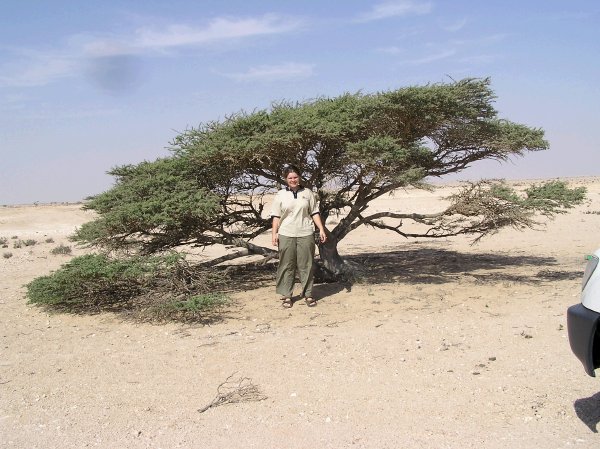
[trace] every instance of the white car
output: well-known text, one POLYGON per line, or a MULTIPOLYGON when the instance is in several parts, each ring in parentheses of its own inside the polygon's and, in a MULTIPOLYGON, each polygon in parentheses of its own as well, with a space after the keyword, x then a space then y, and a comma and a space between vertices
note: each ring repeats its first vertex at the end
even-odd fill
POLYGON ((599 266, 600 256, 600 248, 593 255, 587 256, 588 262, 585 270, 582 284, 581 303, 567 308, 567 323, 569 340, 572 351, 583 364, 585 370, 588 375, 595 377, 595 369, 600 368, 600 270, 599 266))

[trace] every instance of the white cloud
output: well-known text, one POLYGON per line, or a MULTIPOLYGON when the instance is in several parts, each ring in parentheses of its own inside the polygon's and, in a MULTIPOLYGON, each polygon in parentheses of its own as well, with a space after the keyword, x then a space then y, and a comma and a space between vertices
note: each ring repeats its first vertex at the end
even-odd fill
POLYGON ((456 32, 462 29, 467 23, 467 19, 463 19, 448 25, 442 27, 445 31, 452 32, 456 32))
POLYGON ((477 64, 490 64, 496 62, 503 57, 499 55, 489 54, 482 54, 480 55, 476 55, 464 57, 460 59, 460 62, 466 63, 477 64))
POLYGON ((427 56, 417 59, 406 61, 405 62, 410 64, 419 65, 431 63, 440 60, 448 58, 456 54, 456 50, 449 50, 442 52, 427 56))
POLYGON ((302 21, 296 19, 274 15, 265 15, 261 17, 247 18, 215 18, 204 26, 194 26, 183 24, 170 24, 159 30, 146 27, 135 30, 131 34, 95 36, 80 34, 65 37, 66 44, 61 48, 40 50, 10 49, 10 55, 0 67, 0 87, 17 87, 42 86, 58 80, 83 75, 90 61, 96 58, 113 57, 124 55, 134 56, 151 52, 155 53, 186 46, 195 46, 199 47, 219 42, 290 32, 299 28, 303 25, 302 21))
POLYGON ((77 57, 61 52, 55 52, 21 51, 13 60, 0 66, 0 86, 24 87, 43 86, 59 79, 66 78, 80 72, 81 64, 77 57))
POLYGON ((384 47, 376 49, 377 52, 380 53, 388 54, 392 55, 396 55, 401 53, 405 50, 396 46, 390 46, 388 47, 384 47))
POLYGON ((160 50, 174 47, 187 46, 200 46, 219 41, 290 32, 300 27, 302 22, 298 20, 285 18, 275 15, 266 15, 259 18, 234 19, 228 18, 218 18, 211 21, 204 27, 197 27, 186 25, 176 24, 169 26, 164 30, 153 30, 145 28, 136 31, 136 36, 132 44, 134 48, 153 50, 160 50))
POLYGON ((431 2, 424 2, 412 0, 397 0, 395 1, 389 1, 375 5, 369 12, 362 14, 358 17, 358 21, 366 22, 401 16, 427 14, 432 11, 433 5, 431 2))
POLYGON ((492 35, 479 37, 480 38, 468 39, 453 39, 449 42, 454 45, 468 46, 479 45, 487 45, 497 43, 502 41, 506 39, 508 35, 506 34, 501 34, 497 33, 492 35))
POLYGON ((314 72, 314 65, 289 62, 279 65, 263 65, 251 68, 247 71, 243 73, 235 73, 226 75, 226 76, 239 82, 258 81, 271 81, 280 79, 299 78, 304 78, 312 76, 314 72))

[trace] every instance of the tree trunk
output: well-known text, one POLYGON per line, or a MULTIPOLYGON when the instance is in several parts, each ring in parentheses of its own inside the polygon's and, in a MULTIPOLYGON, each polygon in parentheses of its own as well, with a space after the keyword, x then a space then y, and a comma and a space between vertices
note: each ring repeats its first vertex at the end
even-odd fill
MULTIPOLYGON (((350 282, 354 277, 354 270, 339 254, 337 249, 338 239, 326 229, 327 239, 325 243, 318 243, 320 260, 315 263, 315 281, 328 283, 337 282, 350 282)), ((318 240, 318 233, 316 235, 318 240)))

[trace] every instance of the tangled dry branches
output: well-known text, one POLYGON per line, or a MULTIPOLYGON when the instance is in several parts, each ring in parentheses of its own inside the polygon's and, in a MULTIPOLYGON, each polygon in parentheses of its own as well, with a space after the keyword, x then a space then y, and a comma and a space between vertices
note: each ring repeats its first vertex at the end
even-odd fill
POLYGON ((230 404, 244 402, 257 402, 267 399, 267 396, 263 394, 257 386, 253 384, 251 379, 246 377, 239 377, 234 379, 234 376, 238 373, 234 373, 218 386, 216 396, 209 404, 197 410, 202 413, 213 407, 216 407, 225 404, 230 404))

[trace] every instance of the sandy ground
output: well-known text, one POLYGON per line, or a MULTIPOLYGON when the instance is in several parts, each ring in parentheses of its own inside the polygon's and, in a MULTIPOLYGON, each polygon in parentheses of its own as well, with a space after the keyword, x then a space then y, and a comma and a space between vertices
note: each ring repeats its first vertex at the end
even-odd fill
MULTIPOLYGON (((297 304, 291 309, 282 308, 271 285, 237 294, 223 321, 209 325, 155 325, 131 323, 109 314, 91 316, 51 315, 26 303, 23 285, 37 276, 47 274, 84 250, 75 248, 71 256, 51 255, 50 250, 61 243, 70 245, 66 236, 92 216, 77 205, 0 206, 0 237, 7 237, 9 258, 0 257, 0 448, 404 448, 600 448, 600 379, 588 377, 569 349, 565 315, 567 307, 578 302, 585 255, 600 247, 600 178, 570 179, 572 185, 586 185, 590 199, 540 232, 505 230, 473 247, 463 238, 432 241, 407 241, 392 233, 360 228, 341 243, 341 250, 368 269, 364 281, 348 290, 336 284, 316 286, 317 308, 297 304), (198 412, 215 398, 218 388, 229 376, 236 386, 255 387, 254 395, 198 412), (39 241, 33 246, 14 248, 15 237, 39 241)), ((447 185, 434 192, 407 191, 379 200, 372 208, 433 211, 452 187, 447 185)))

